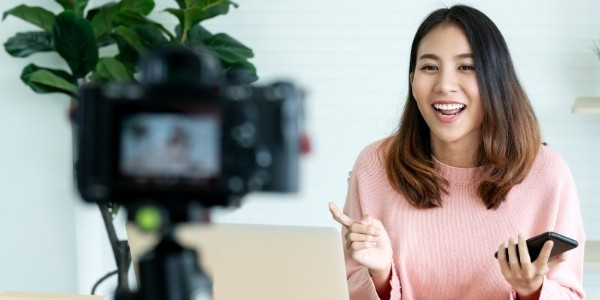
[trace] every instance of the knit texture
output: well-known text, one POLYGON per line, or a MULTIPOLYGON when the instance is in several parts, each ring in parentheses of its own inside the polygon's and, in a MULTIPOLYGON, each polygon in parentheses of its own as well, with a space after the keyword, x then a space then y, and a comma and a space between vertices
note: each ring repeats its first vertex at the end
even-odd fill
MULTIPOLYGON (((516 295, 504 278, 494 254, 502 243, 511 238, 516 239, 519 233, 528 238, 547 231, 555 231, 579 241, 579 246, 568 252, 567 260, 553 268, 544 279, 540 299, 583 299, 582 280, 585 237, 577 192, 570 170, 562 158, 552 149, 542 145, 531 171, 522 183, 512 188, 504 202, 496 209, 488 210, 477 195, 475 181, 476 168, 457 168, 435 161, 435 168, 449 183, 448 194, 443 196, 442 207, 430 209, 419 209, 410 205, 404 196, 394 190, 387 179, 379 150, 382 140, 366 147, 358 157, 350 177, 348 193, 344 210, 347 215, 354 219, 359 219, 368 213, 382 222, 391 239, 393 254, 391 299, 504 299, 514 299, 516 295)), ((350 300, 379 299, 367 269, 352 260, 345 251, 350 300)), ((342 237, 347 233, 342 227, 342 237)))

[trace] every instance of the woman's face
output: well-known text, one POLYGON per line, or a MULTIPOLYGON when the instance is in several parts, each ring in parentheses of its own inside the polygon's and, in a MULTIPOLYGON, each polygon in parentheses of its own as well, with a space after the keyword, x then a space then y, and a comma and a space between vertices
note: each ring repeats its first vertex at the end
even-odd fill
POLYGON ((410 79, 414 98, 422 115, 430 129, 432 145, 478 145, 481 138, 481 127, 483 116, 483 111, 476 76, 476 70, 470 45, 466 36, 461 28, 455 25, 442 24, 438 26, 425 35, 418 46, 415 69, 410 79))

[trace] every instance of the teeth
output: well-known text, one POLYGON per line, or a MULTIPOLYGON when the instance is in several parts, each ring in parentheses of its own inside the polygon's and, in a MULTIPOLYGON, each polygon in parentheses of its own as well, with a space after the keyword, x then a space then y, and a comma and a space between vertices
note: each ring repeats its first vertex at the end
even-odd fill
POLYGON ((463 104, 454 103, 452 104, 435 104, 434 107, 435 109, 442 110, 455 110, 464 108, 466 106, 463 104))

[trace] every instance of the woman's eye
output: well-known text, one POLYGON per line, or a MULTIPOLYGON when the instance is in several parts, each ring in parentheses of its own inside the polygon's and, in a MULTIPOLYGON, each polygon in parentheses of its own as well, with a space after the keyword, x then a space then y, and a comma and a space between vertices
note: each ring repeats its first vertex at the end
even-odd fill
POLYGON ((459 65, 459 70, 464 71, 470 71, 475 70, 475 67, 472 65, 461 65, 460 67, 459 65))
POLYGON ((433 65, 426 65, 421 68, 421 69, 425 71, 433 71, 437 70, 437 67, 433 65))

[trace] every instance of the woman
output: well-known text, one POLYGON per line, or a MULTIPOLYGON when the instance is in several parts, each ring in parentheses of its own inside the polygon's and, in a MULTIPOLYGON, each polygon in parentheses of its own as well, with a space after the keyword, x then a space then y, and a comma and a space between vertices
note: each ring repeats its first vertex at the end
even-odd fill
POLYGON ((541 142, 539 126, 529 101, 517 78, 506 43, 495 24, 481 12, 471 7, 459 5, 433 12, 423 21, 416 34, 412 45, 409 70, 409 91, 399 128, 394 135, 370 145, 361 152, 351 174, 349 190, 343 213, 332 203, 330 209, 335 220, 343 225, 347 273, 351 299, 582 299, 583 251, 585 240, 577 192, 569 168, 559 155, 541 142), (578 241, 580 247, 550 258, 552 242, 546 242, 538 258, 532 262, 524 240, 547 231, 555 231, 578 241))

